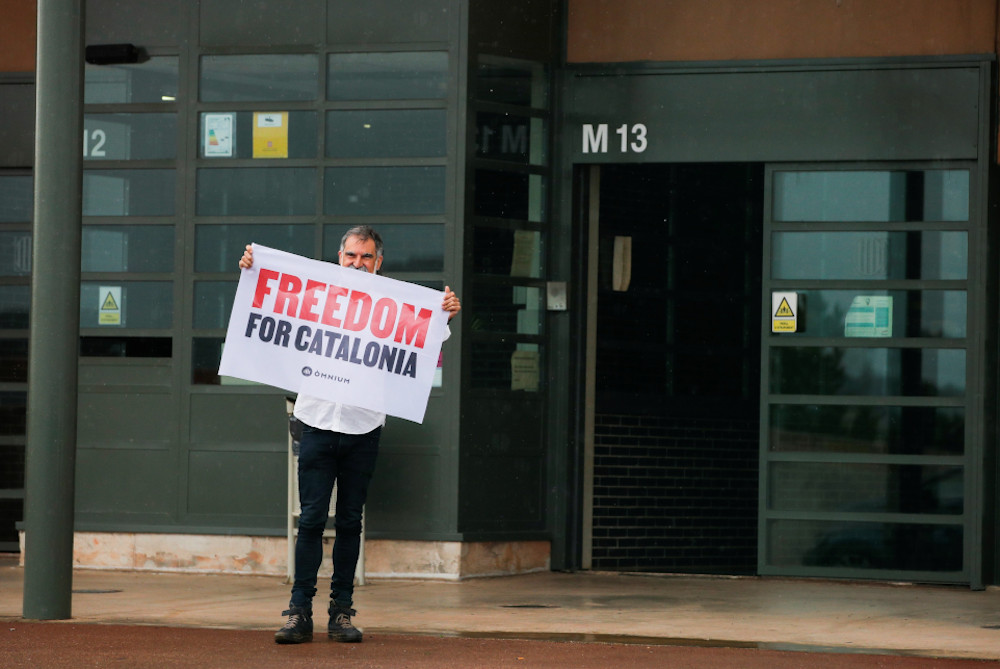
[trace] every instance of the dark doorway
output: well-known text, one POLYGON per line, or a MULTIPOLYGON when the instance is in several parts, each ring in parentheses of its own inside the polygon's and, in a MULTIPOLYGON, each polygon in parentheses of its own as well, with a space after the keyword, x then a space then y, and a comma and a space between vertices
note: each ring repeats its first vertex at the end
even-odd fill
POLYGON ((597 569, 752 575, 756 571, 757 543, 761 264, 764 167, 758 164, 700 164, 696 165, 607 165, 600 168, 598 293, 596 359, 592 568, 597 569))

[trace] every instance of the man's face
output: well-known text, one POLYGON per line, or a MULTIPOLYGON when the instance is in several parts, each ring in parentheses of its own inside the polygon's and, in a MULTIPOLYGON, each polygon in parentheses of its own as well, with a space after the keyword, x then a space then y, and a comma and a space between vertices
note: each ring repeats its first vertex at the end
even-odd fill
POLYGON ((366 271, 370 273, 376 273, 380 267, 382 261, 382 257, 376 257, 376 245, 373 239, 363 240, 356 236, 349 236, 345 242, 343 250, 339 251, 340 266, 366 271))

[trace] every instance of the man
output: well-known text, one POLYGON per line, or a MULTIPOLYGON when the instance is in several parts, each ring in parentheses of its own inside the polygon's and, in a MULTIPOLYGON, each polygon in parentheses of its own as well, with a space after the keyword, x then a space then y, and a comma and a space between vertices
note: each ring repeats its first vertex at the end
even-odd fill
MULTIPOLYGON (((344 642, 361 642, 363 633, 352 625, 354 577, 359 556, 363 509, 376 460, 381 432, 386 417, 383 413, 300 394, 295 402, 294 415, 302 425, 298 466, 299 492, 301 511, 295 548, 295 574, 286 623, 274 636, 277 644, 310 642, 313 636, 312 599, 316 593, 317 575, 322 559, 322 536, 327 521, 332 491, 336 483, 335 536, 327 637, 344 642)), ((383 262, 383 244, 380 235, 367 225, 350 228, 343 236, 338 254, 340 266, 376 274, 383 262)), ((462 308, 457 296, 446 285, 442 307, 452 319, 462 308)), ((238 266, 248 270, 253 264, 252 247, 248 245, 238 266)))

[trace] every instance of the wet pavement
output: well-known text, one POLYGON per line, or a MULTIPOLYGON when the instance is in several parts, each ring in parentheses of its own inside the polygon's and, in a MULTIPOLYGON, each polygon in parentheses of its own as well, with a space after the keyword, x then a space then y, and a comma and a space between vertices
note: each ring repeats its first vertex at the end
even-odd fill
MULTIPOLYGON (((281 577, 84 570, 74 570, 72 620, 46 623, 22 621, 23 571, 14 560, 0 560, 0 666, 114 666, 116 654, 136 666, 192 666, 204 643, 186 637, 209 633, 220 637, 206 649, 230 644, 248 653, 242 664, 198 663, 202 666, 257 666, 301 657, 306 667, 319 656, 358 660, 353 666, 439 666, 433 662, 454 652, 467 659, 448 666, 608 666, 587 663, 616 648, 619 666, 668 666, 723 666, 908 666, 953 666, 940 658, 1000 661, 1000 588, 974 591, 964 587, 769 578, 732 578, 602 573, 544 573, 460 581, 372 580, 355 591, 356 625, 365 631, 364 645, 334 644, 319 633, 316 642, 284 652, 272 641, 287 602, 288 588, 281 577), (71 647, 96 664, 57 664, 40 655, 61 647, 62 658, 71 647), (139 636, 157 637, 165 655, 139 659, 135 652, 154 652, 156 643, 139 643, 139 636), (580 656, 545 661, 551 647, 565 655, 584 651, 580 656), (100 637, 102 644, 74 643, 74 635, 100 637), (132 639, 130 652, 115 647, 122 639, 132 639), (535 653, 536 661, 523 660, 525 648, 535 653), (719 653, 737 655, 721 661, 719 653)), ((327 617, 318 599, 316 623, 321 632, 327 617)))

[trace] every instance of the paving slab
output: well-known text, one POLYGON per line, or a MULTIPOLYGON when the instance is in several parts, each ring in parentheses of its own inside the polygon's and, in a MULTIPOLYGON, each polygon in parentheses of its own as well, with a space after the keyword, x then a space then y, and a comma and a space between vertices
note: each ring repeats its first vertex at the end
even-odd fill
MULTIPOLYGON (((1000 661, 1000 588, 973 591, 965 587, 773 578, 730 578, 588 572, 572 573, 545 572, 533 574, 459 581, 407 580, 370 580, 355 591, 356 622, 369 639, 383 635, 420 635, 481 640, 485 638, 650 645, 715 647, 993 660, 1000 661)), ((89 623, 259 631, 267 641, 283 621, 289 586, 279 577, 76 569, 73 576, 72 623, 89 623)), ((19 622, 23 606, 23 570, 13 562, 0 561, 0 621, 19 622)), ((317 625, 326 625, 325 606, 317 603, 317 625)))

